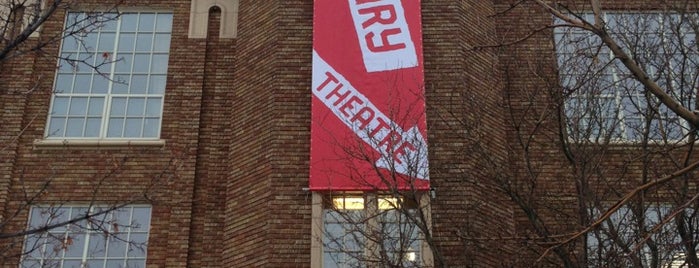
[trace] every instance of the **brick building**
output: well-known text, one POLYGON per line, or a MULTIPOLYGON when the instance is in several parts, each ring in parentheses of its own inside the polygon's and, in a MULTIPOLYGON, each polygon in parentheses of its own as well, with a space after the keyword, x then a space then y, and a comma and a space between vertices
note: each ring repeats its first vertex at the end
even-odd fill
MULTIPOLYGON (((314 2, 310 0, 268 1, 207 0, 191 1, 126 1, 117 8, 123 15, 94 27, 96 52, 86 52, 70 37, 34 52, 0 62, 0 211, 3 234, 51 220, 129 201, 127 206, 118 210, 120 218, 110 211, 107 222, 126 220, 135 224, 119 231, 109 226, 101 227, 128 236, 122 240, 88 232, 71 236, 69 244, 63 239, 56 256, 46 257, 42 239, 24 235, 5 239, 4 267, 62 264, 65 268, 87 262, 92 267, 291 267, 323 267, 322 233, 315 232, 326 194, 308 191, 311 109, 311 64, 314 2), (93 59, 97 69, 81 66, 82 59, 93 59), (57 62, 57 56, 76 57, 74 63, 57 62), (90 253, 94 246, 102 250, 98 258, 90 253), (40 248, 24 255, 30 243, 40 248), (121 59, 102 66, 100 60, 121 59), (113 254, 108 245, 126 252, 113 254), (136 249, 131 242, 148 241, 136 249), (96 70, 107 73, 111 79, 104 79, 96 70)), ((457 267, 560 266, 567 258, 548 257, 542 262, 534 262, 550 242, 548 234, 566 234, 580 229, 583 224, 575 214, 579 208, 575 180, 558 135, 558 114, 550 95, 536 93, 557 78, 553 30, 542 31, 508 48, 489 46, 516 39, 551 21, 551 14, 534 5, 518 6, 500 16, 492 15, 510 8, 510 1, 423 1, 421 9, 431 188, 420 197, 429 199, 430 230, 438 254, 422 246, 420 264, 457 267), (529 189, 533 203, 542 204, 540 217, 555 219, 543 236, 498 181, 507 175, 526 180, 534 172, 541 187, 529 189), (542 131, 528 137, 530 143, 523 147, 522 133, 531 130, 542 131)), ((38 42, 62 32, 70 24, 90 23, 89 11, 106 7, 106 1, 82 1, 74 10, 58 10, 27 42, 38 42)), ((607 4, 611 10, 649 8, 634 1, 607 4)), ((575 261, 582 256, 580 243, 565 246, 575 261)), ((58 228, 51 233, 59 236, 72 231, 58 228)), ((633 154, 617 148, 617 157, 633 154)))

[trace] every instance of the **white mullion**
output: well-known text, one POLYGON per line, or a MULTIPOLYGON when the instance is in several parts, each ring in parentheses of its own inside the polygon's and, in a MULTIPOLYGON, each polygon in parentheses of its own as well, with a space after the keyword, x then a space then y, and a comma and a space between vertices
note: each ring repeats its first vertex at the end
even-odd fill
POLYGON ((109 123, 111 105, 113 96, 112 91, 115 77, 117 58, 118 51, 119 41, 121 34, 121 27, 122 21, 121 16, 117 16, 117 23, 115 31, 115 37, 111 60, 110 73, 108 84, 107 93, 104 100, 105 102, 102 114, 103 118, 101 122, 101 125, 99 133, 99 138, 107 138, 109 123))
POLYGON ((128 107, 132 96, 131 91, 131 80, 134 74, 134 66, 135 62, 136 54, 135 44, 138 39, 138 36, 141 17, 141 12, 135 13, 137 18, 136 25, 134 31, 134 44, 132 44, 132 50, 130 50, 131 55, 132 59, 129 69, 129 84, 127 94, 124 94, 126 98, 125 109, 125 113, 123 119, 122 125, 121 132, 118 138, 123 138, 126 131, 126 122, 128 118, 128 107))
POLYGON ((69 99, 66 113, 64 116, 65 119, 63 125, 62 130, 62 134, 59 136, 65 138, 66 136, 67 131, 67 127, 68 119, 72 117, 70 113, 70 110, 72 106, 74 99, 78 97, 75 96, 70 96, 69 99))
MULTIPOLYGON (((614 97, 616 113, 616 119, 620 121, 618 121, 618 126, 612 125, 611 133, 613 139, 615 127, 619 127, 620 133, 623 136, 619 139, 626 140, 629 138, 629 134, 627 133, 624 107, 623 102, 623 98, 624 94, 623 89, 619 87, 621 80, 617 71, 616 67, 613 63, 616 59, 613 53, 610 49, 607 54, 609 62, 612 63, 606 68, 609 68, 611 72, 612 83, 612 87, 614 91, 614 97)), ((608 17, 604 14, 606 21, 608 17)))
MULTIPOLYGON (((85 265, 87 261, 87 257, 89 253, 89 243, 91 235, 92 234, 90 229, 92 224, 88 221, 86 221, 86 227, 89 227, 88 228, 85 233, 85 239, 83 251, 81 261, 81 267, 86 267, 85 265)), ((88 207, 87 209, 87 213, 92 213, 92 207, 88 207)), ((71 214, 72 212, 72 207, 71 209, 71 214)))
POLYGON ((126 226, 122 227, 126 229, 126 235, 127 233, 125 251, 126 251, 124 255, 122 255, 124 267, 128 267, 126 265, 129 258, 128 251, 129 253, 129 246, 130 246, 128 241, 132 241, 131 236, 131 222, 133 222, 133 214, 134 208, 133 206, 131 207, 127 207, 129 210, 129 215, 128 220, 126 226))
MULTIPOLYGON (((111 240, 114 239, 114 233, 112 233, 112 224, 109 224, 105 227, 109 229, 108 230, 105 236, 105 245, 104 252, 103 267, 106 267, 106 264, 110 257, 109 256, 109 248, 111 240)), ((113 221, 114 214, 114 211, 110 211, 106 216, 105 214, 105 221, 110 222, 108 221, 113 221), (109 217, 109 219, 106 218, 109 217)))
MULTIPOLYGON (((674 56, 676 55, 675 51, 665 51, 665 53, 672 52, 669 56, 668 64, 669 68, 670 82, 675 90, 679 90, 680 99, 681 97, 682 90, 676 80, 678 76, 680 79, 684 79, 684 75, 681 72, 679 75, 675 75, 673 63, 674 56)), ((666 119, 669 123, 671 117, 677 118, 681 127, 681 132, 683 137, 689 133, 690 126, 688 125, 687 121, 681 118, 675 114, 669 114, 666 119)), ((670 50, 672 47, 668 47, 666 39, 666 32, 664 28, 661 32, 661 39, 663 46, 666 50, 670 50)), ((678 32, 679 38, 679 45, 678 49, 682 49, 683 45, 683 38, 680 32, 678 32)), ((665 27, 666 25, 664 21, 663 22, 664 17, 660 16, 661 20, 660 27, 665 27)), ((680 23, 681 18, 678 18, 678 23, 680 23)), ((668 27, 673 27, 673 25, 668 25, 668 27)), ((670 17, 670 23, 673 21, 670 17)), ((678 25, 680 28, 682 27, 678 25)))
POLYGON ((98 49, 100 45, 100 38, 102 34, 102 30, 99 27, 94 30, 96 33, 96 38, 94 50, 92 53, 92 68, 94 68, 90 75, 88 90, 89 96, 87 97, 86 112, 83 119, 82 129, 80 138, 84 138, 87 131, 87 124, 89 116, 89 111, 90 101, 95 95, 93 92, 93 86, 96 74, 98 76, 97 67, 97 63, 98 49))
MULTIPOLYGON (((147 73, 147 77, 145 89, 146 95, 144 98, 144 105, 141 116, 141 126, 139 138, 144 138, 145 124, 147 116, 146 112, 148 106, 147 104, 150 97, 150 81, 153 74, 152 70, 153 61, 153 57, 155 53, 155 41, 156 37, 157 21, 160 14, 156 12, 152 14, 154 16, 152 28, 151 39, 151 45, 149 50, 150 56, 149 63, 149 67, 147 73)), ((162 112, 162 97, 161 99, 161 114, 162 112)), ((168 60, 169 58, 169 52, 168 54, 168 60)), ((158 131, 158 136, 160 134, 158 131)))
MULTIPOLYGON (((669 45, 668 47, 666 32, 665 18, 662 14, 658 14, 658 25, 659 29, 657 29, 660 46, 664 49, 662 57, 666 58, 662 60, 667 60, 667 64, 669 68, 667 70, 669 78, 669 82, 668 86, 677 89, 679 85, 675 82, 674 77, 674 65, 672 61, 674 53, 669 45)), ((662 124, 665 130, 665 135, 669 136, 671 133, 670 119, 671 115, 666 116, 662 114, 660 109, 658 109, 659 117, 659 125, 662 124)), ((674 140, 674 138, 670 137, 665 137, 669 140, 674 140)), ((664 77, 660 76, 660 79, 664 79, 664 77)), ((682 129, 681 133, 686 133, 682 129)), ((668 27, 672 27, 670 24, 668 27)))

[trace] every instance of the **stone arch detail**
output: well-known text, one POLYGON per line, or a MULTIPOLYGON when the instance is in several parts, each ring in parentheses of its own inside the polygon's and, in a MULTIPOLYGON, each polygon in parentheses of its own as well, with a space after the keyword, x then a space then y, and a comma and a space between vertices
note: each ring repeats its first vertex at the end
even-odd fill
POLYGON ((191 0, 189 30, 188 38, 206 38, 207 34, 208 20, 210 8, 215 6, 221 8, 221 19, 219 33, 219 38, 237 38, 237 32, 239 0, 191 0))

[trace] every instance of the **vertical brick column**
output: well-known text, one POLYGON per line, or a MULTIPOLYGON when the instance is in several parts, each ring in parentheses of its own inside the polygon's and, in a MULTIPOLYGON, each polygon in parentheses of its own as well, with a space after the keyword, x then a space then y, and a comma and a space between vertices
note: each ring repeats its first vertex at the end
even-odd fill
POLYGON ((497 57, 493 52, 472 50, 474 45, 496 40, 494 21, 487 16, 493 13, 493 4, 489 1, 423 1, 423 28, 426 87, 431 183, 436 192, 436 198, 432 202, 433 231, 438 251, 435 255, 435 264, 439 265, 440 254, 446 265, 460 267, 464 266, 495 267, 506 265, 501 257, 513 254, 512 247, 505 241, 498 241, 498 237, 511 235, 514 230, 511 206, 499 192, 488 171, 492 168, 484 163, 484 158, 505 159, 507 154, 504 148, 506 137, 502 124, 504 111, 502 104, 502 92, 496 67, 497 57), (485 240, 468 240, 475 238, 493 239, 490 243, 485 240), (479 138, 478 133, 486 135, 479 138))
POLYGON ((279 18, 279 1, 240 2, 239 13, 238 34, 236 44, 236 56, 234 60, 234 82, 228 93, 234 96, 226 101, 231 112, 230 123, 228 160, 229 167, 227 179, 222 187, 226 187, 224 233, 224 267, 269 267, 272 243, 269 220, 274 217, 270 201, 273 197, 271 188, 272 170, 273 123, 275 102, 273 93, 278 86, 276 78, 278 62, 279 18))

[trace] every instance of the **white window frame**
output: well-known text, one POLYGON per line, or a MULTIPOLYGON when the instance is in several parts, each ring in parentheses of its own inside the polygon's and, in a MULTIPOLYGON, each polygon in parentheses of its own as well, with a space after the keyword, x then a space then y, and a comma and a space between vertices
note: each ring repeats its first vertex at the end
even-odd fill
MULTIPOLYGON (((74 42, 74 38, 87 38, 87 35, 67 35, 61 43, 59 60, 45 132, 45 140, 105 140, 109 141, 130 140, 137 141, 158 140, 161 134, 163 109, 173 23, 173 12, 151 11, 128 11, 120 14, 113 29, 107 31, 97 27, 84 29, 88 34, 93 34, 95 41, 91 51, 85 52, 80 42, 76 50, 66 50, 67 43, 74 42), (136 29, 123 31, 122 26, 122 19, 131 16, 142 18, 148 15, 155 16, 150 29, 142 31, 140 22, 135 22, 136 29), (68 118, 77 118, 76 122, 82 120, 80 134, 69 134, 68 118), (92 67, 78 62, 69 62, 61 58, 71 55, 78 57, 83 54, 87 55, 87 60, 91 61, 92 67), (78 78, 87 75, 87 81, 91 84, 87 88, 87 92, 77 93, 78 85, 78 78), (120 38, 133 36, 131 49, 120 49, 120 38), (110 135, 110 124, 121 120, 121 130, 119 135, 110 135), (146 71, 136 71, 139 65, 134 62, 134 55, 146 60, 146 71), (113 113, 112 105, 118 100, 124 100, 123 113, 113 113), (101 37, 113 34, 113 43, 105 43, 108 50, 102 51, 101 37), (86 104, 75 109, 84 113, 73 113, 73 100, 85 100, 86 104), (140 43, 136 38, 146 36, 148 48, 144 50, 138 47, 140 43), (130 92, 136 88, 135 80, 125 80, 139 78, 144 84, 138 87, 141 92, 130 92), (138 110, 131 110, 126 105, 142 103, 138 110), (138 123, 138 128, 127 128, 127 123, 138 123), (91 100, 101 104, 92 111, 91 100), (64 87, 61 82, 64 77, 70 79, 65 81, 71 85, 64 87), (134 135, 126 135, 128 129, 139 131, 134 135), (57 105, 58 98, 62 100, 62 105, 57 105), (116 92, 118 87, 126 92, 116 92), (102 86, 94 86, 98 81, 102 86), (99 121, 98 129, 94 124, 99 121), (128 85, 135 85, 130 90, 128 85), (80 67, 88 71, 80 71, 80 67), (91 135, 85 136, 89 130, 91 135), (92 123, 92 128, 86 125, 92 123), (100 92, 95 93, 98 88, 100 92)), ((71 17, 89 13, 83 12, 70 12, 66 17, 66 27, 72 25, 71 17)), ((104 13, 105 16, 115 16, 117 13, 104 13)))
MULTIPOLYGON (((337 209, 328 207, 331 202, 335 202, 334 198, 359 198, 363 199, 362 208, 355 210, 359 213, 356 216, 364 220, 364 225, 352 228, 371 228, 374 230, 382 230, 383 228, 378 226, 382 223, 381 217, 390 210, 382 210, 378 208, 383 206, 381 201, 386 199, 390 200, 393 199, 382 194, 372 193, 344 193, 332 194, 315 192, 311 194, 313 199, 312 212, 313 223, 312 228, 312 235, 313 239, 311 245, 312 250, 311 259, 311 268, 322 268, 324 263, 325 248, 327 241, 324 224, 327 213, 337 209)), ((415 253, 410 257, 419 258, 416 264, 420 267, 431 267, 433 264, 433 256, 428 244, 424 240, 424 236, 417 226, 412 226, 418 233, 416 238, 409 238, 417 241, 419 247, 409 252, 404 252, 407 258, 411 253, 415 253)), ((364 240, 361 250, 356 252, 361 254, 358 258, 369 260, 377 258, 381 253, 380 251, 382 247, 369 239, 357 237, 364 240)), ((419 207, 414 209, 420 209, 427 219, 427 227, 431 230, 430 215, 429 194, 419 194, 419 207)), ((397 202, 383 202, 389 205, 395 206, 397 202)), ((359 265, 367 266, 363 262, 359 265)))
MULTIPOLYGON (((645 93, 639 83, 630 77, 630 73, 605 45, 603 47, 599 38, 586 31, 570 27, 555 27, 554 32, 554 37, 561 81, 562 86, 566 89, 568 85, 585 81, 583 75, 569 67, 569 72, 561 67, 566 61, 576 57, 591 57, 591 62, 595 61, 608 65, 602 69, 602 73, 589 76, 594 77, 609 76, 609 80, 602 78, 598 83, 591 86, 598 92, 571 92, 570 96, 566 96, 565 111, 569 120, 573 120, 568 126, 569 138, 576 140, 603 141, 607 135, 611 135, 610 141, 623 143, 641 141, 641 132, 645 127, 643 113, 647 108, 648 104, 645 99, 645 93), (581 99, 585 102, 600 102, 604 99, 610 100, 610 111, 600 111, 591 117, 589 113, 590 109, 597 109, 601 107, 588 107, 573 100, 581 99), (587 43, 587 47, 577 48, 573 46, 572 38, 581 43, 587 43), (637 90, 630 92, 624 89, 624 83, 630 83, 637 90), (640 122, 640 130, 627 127, 634 121, 640 122), (609 87, 602 89, 594 86, 606 83, 609 87), (588 48, 596 48, 602 46, 601 51, 593 51, 588 48), (590 127, 590 121, 598 121, 596 126, 590 127), (638 114, 630 113, 639 105, 638 114), (590 134, 580 134, 581 131, 591 131, 590 134), (572 52, 578 52, 576 56, 569 56, 572 52), (629 104, 628 100, 634 101, 629 104)), ((602 15, 613 38, 619 38, 625 30, 627 35, 638 35, 643 33, 633 32, 641 29, 634 30, 630 27, 618 27, 616 24, 635 16, 641 21, 645 18, 657 16, 657 27, 650 30, 648 36, 655 33, 662 33, 657 39, 645 38, 650 42, 662 42, 660 45, 669 51, 666 33, 664 20, 678 15, 659 12, 609 12, 602 15)), ((663 114, 655 115, 652 122, 649 140, 654 141, 666 140, 674 142, 683 140, 691 129, 687 122, 661 104, 660 109, 663 114), (681 128, 681 133, 673 132, 677 127, 681 128)), ((593 13, 583 13, 582 17, 589 21, 593 21, 593 13)), ((651 75, 659 75, 655 68, 647 68, 647 72, 651 75)), ((685 40, 693 39, 694 33, 686 33, 685 40)), ((554 24, 566 24, 560 20, 554 17, 554 24)), ((673 87, 677 88, 676 80, 672 80, 673 87)), ((651 25, 650 28, 655 21, 643 21, 651 25)), ((699 54, 694 54, 695 59, 699 60, 699 54)), ((697 81, 696 73, 691 80, 697 81)), ((689 98, 697 98, 694 94, 689 98)), ((647 51, 648 55, 655 52, 647 51)))
POLYGON ((107 205, 84 205, 74 204, 57 206, 45 205, 32 206, 27 221, 27 230, 31 230, 81 217, 85 213, 97 213, 101 211, 109 211, 104 214, 97 215, 89 219, 56 227, 46 231, 26 236, 23 244, 22 257, 19 267, 76 267, 94 267, 96 263, 101 262, 100 267, 111 267, 117 263, 125 264, 137 262, 138 267, 145 267, 147 259, 147 246, 151 230, 152 214, 152 205, 128 205, 116 209, 107 205), (109 246, 116 246, 123 251, 121 257, 111 250, 109 246), (40 222, 34 220, 38 215, 40 222), (100 254, 103 256, 95 256, 91 254, 100 254))

